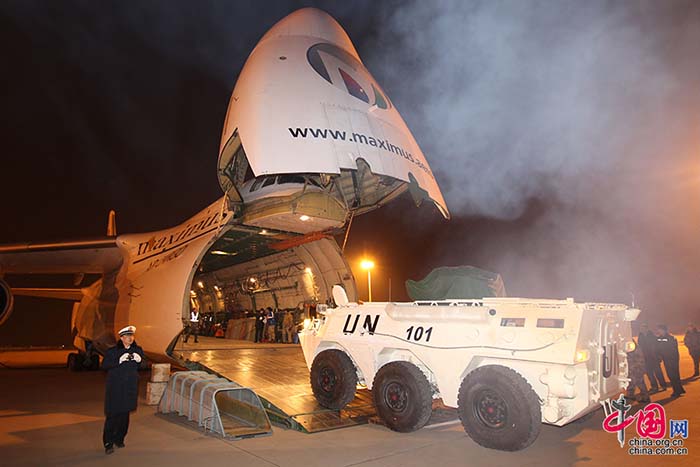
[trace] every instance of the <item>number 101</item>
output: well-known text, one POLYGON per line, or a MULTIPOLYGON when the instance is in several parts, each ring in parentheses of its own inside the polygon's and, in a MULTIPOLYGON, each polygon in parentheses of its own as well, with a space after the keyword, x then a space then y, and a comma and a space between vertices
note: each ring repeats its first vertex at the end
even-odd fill
POLYGON ((407 329, 407 340, 419 341, 425 337, 425 342, 429 342, 433 328, 433 327, 424 330, 422 326, 415 327, 415 332, 414 330, 414 326, 412 326, 407 329))

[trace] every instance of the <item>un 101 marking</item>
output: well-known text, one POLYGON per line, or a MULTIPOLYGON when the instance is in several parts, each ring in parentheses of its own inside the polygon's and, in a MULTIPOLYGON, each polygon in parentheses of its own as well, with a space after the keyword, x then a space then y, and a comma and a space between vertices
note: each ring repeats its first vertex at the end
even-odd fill
POLYGON ((432 327, 425 329, 421 326, 415 327, 415 331, 413 325, 407 329, 407 340, 412 340, 417 342, 424 338, 425 342, 429 342, 433 328, 432 327))

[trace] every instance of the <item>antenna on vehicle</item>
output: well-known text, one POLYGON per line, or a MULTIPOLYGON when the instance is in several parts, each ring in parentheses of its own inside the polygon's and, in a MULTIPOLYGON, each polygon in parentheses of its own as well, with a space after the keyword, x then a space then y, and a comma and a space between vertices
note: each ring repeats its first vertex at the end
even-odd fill
POLYGON ((117 236, 116 223, 116 214, 114 210, 110 210, 108 217, 107 232, 107 236, 113 237, 117 236))

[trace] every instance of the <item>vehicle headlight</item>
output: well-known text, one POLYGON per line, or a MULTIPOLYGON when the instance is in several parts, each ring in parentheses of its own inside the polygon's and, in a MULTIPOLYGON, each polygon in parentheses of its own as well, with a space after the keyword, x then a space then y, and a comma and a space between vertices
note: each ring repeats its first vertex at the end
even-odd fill
POLYGON ((587 349, 577 350, 575 357, 575 361, 578 363, 582 363, 588 361, 590 358, 590 353, 587 349))
POLYGON ((624 349, 625 347, 625 352, 633 352, 636 348, 636 343, 633 341, 626 341, 625 344, 624 349))

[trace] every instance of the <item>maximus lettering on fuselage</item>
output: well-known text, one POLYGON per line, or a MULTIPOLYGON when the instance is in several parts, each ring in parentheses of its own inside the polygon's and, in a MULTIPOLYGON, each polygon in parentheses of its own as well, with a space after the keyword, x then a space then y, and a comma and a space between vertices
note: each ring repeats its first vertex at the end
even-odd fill
POLYGON ((172 233, 164 235, 158 238, 153 237, 147 241, 138 244, 137 253, 137 257, 144 255, 163 248, 173 246, 178 243, 187 241, 213 225, 218 223, 221 213, 217 212, 197 222, 196 221, 188 224, 183 228, 172 233))

